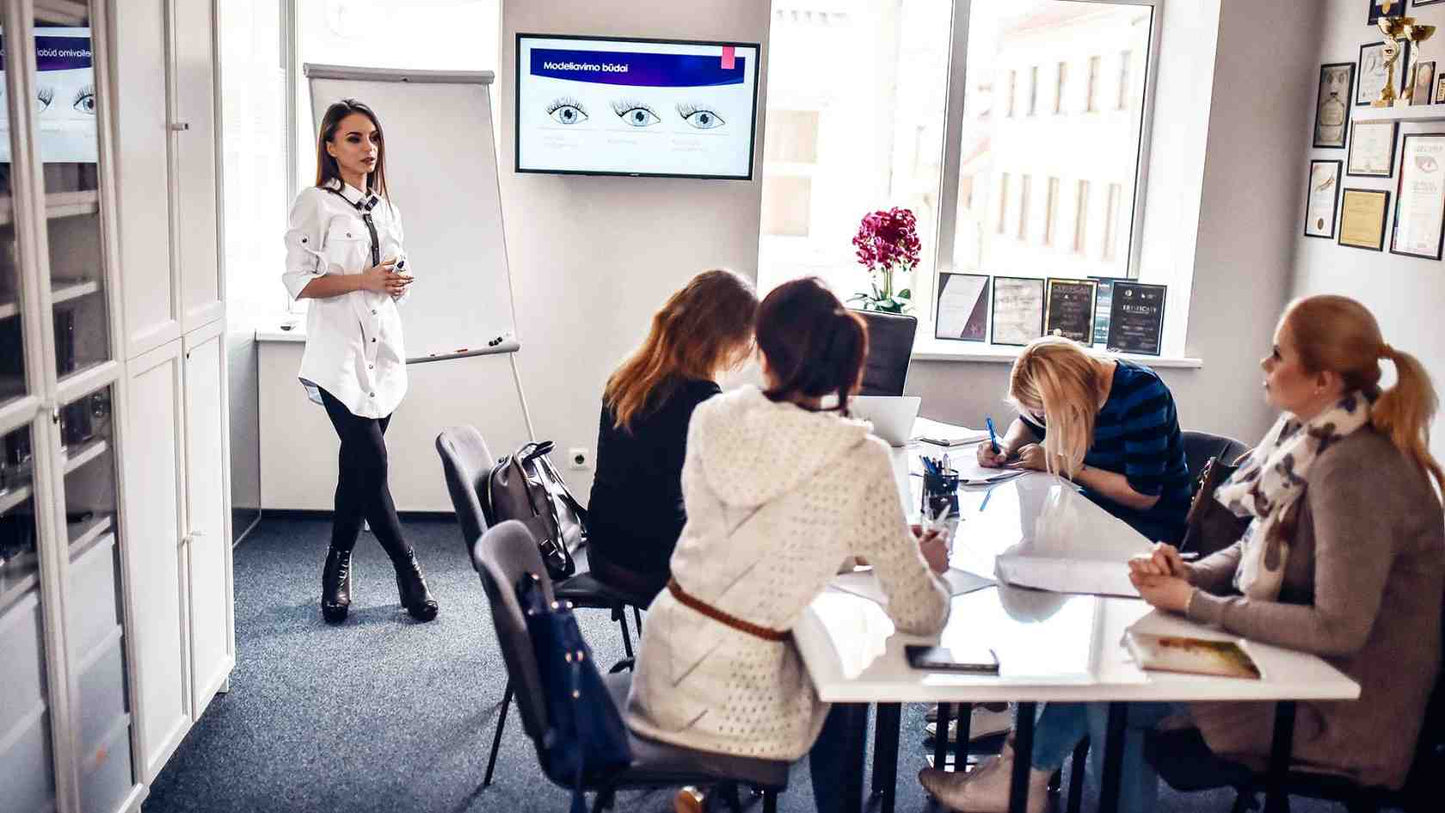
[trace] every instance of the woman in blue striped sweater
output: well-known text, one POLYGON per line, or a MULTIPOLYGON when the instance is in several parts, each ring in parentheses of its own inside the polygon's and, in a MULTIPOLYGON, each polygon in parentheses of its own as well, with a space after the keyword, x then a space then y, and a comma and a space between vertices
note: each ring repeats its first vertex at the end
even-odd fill
POLYGON ((1092 499, 1154 541, 1179 542, 1192 495, 1174 398, 1155 372, 1147 367, 1091 351, 1068 339, 1047 336, 1028 345, 1017 358, 1011 374, 1009 400, 1020 412, 1000 441, 997 453, 987 444, 979 445, 978 460, 984 466, 1025 468, 1058 474, 1078 484, 1092 499))

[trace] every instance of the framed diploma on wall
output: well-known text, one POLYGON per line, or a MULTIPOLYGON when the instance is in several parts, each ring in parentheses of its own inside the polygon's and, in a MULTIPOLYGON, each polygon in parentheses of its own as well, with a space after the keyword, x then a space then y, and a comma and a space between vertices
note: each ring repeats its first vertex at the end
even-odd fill
POLYGON ((939 339, 978 342, 987 341, 987 321, 990 297, 991 279, 988 275, 962 274, 944 272, 939 274, 939 287, 937 317, 935 324, 935 337, 939 339))
MULTIPOLYGON (((1304 233, 1305 237, 1335 239, 1335 222, 1341 183, 1341 162, 1337 160, 1312 160, 1310 164, 1306 219, 1304 233)), ((1357 140, 1360 128, 1357 124, 1356 133, 1357 140)))
POLYGON ((1043 335, 1045 304, 1045 280, 1034 278, 1019 278, 996 276, 993 281, 993 314, 991 339, 993 344, 1023 346, 1043 335))
POLYGON ((1375 251, 1383 251, 1385 235, 1385 225, 1389 207, 1390 191, 1355 189, 1343 189, 1341 194, 1339 235, 1338 240, 1339 245, 1375 251))
POLYGON ((1403 17, 1405 13, 1405 0, 1366 0, 1369 7, 1367 24, 1373 26, 1380 18, 1396 18, 1403 17))
POLYGON ((1350 102, 1356 65, 1349 63, 1323 64, 1320 69, 1313 146, 1317 148, 1345 148, 1350 114, 1350 102))
MULTIPOLYGON (((1356 77, 1355 106, 1367 106, 1379 97, 1386 84, 1387 76, 1383 50, 1383 42, 1361 45, 1356 77)), ((1396 92, 1402 95, 1408 84, 1407 70, 1403 67, 1410 64, 1411 44, 1409 40, 1397 40, 1401 45, 1400 57, 1395 66, 1393 79, 1397 83, 1396 92)))
POLYGON ((1061 336, 1087 345, 1092 344, 1094 333, 1094 317, 1098 282, 1093 280, 1065 279, 1049 278, 1047 282, 1045 329, 1047 335, 1061 336))
POLYGON ((1122 281, 1114 282, 1111 306, 1110 326, 1107 347, 1112 351, 1159 356, 1162 340, 1162 325, 1167 287, 1122 281))
POLYGON ((1112 298, 1113 284, 1118 281, 1128 282, 1128 278, 1119 278, 1096 276, 1089 277, 1098 283, 1095 312, 1093 344, 1107 346, 1112 298))
POLYGON ((1390 247, 1391 253, 1437 260, 1442 258, 1442 237, 1445 233, 1445 134, 1409 134, 1404 137, 1401 149, 1401 165, 1396 197, 1394 224, 1390 247))
POLYGON ((1349 147, 1346 173, 1350 176, 1361 177, 1389 177, 1393 175, 1399 123, 1394 121, 1373 121, 1369 122, 1355 122, 1349 147))

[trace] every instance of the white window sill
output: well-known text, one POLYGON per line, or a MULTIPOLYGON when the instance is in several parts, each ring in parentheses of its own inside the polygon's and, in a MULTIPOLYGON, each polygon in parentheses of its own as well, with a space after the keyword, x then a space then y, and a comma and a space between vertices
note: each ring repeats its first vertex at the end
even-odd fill
MULTIPOLYGON (((986 343, 943 340, 920 335, 915 341, 911 359, 917 361, 939 361, 985 363, 1013 363, 1022 348, 1009 346, 997 346, 986 343)), ((1127 354, 1118 354, 1123 358, 1154 368, 1173 368, 1198 369, 1203 367, 1203 359, 1177 356, 1154 356, 1127 354)))

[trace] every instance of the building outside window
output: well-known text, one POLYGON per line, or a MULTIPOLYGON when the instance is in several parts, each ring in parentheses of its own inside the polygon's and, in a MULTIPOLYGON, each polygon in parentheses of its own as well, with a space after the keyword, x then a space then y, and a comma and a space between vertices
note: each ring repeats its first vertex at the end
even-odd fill
POLYGON ((1031 66, 1030 71, 1028 115, 1034 117, 1037 113, 1038 90, 1039 80, 1039 66, 1031 66))
POLYGON ((997 233, 1003 234, 1006 230, 1010 180, 1009 174, 1005 172, 1001 175, 999 187, 1000 190, 998 216, 997 233))
POLYGON ((1058 209, 1059 185, 1059 179, 1051 176, 1048 180, 1043 241, 1045 246, 1055 246, 1058 209))
POLYGON ((1032 179, 1030 175, 1024 174, 1021 181, 1018 229, 1017 236, 1020 241, 1026 241, 1028 236, 1028 229, 1031 212, 1031 195, 1032 179))
POLYGON ((1131 72, 1133 55, 1132 51, 1125 50, 1120 53, 1120 75, 1116 106, 1118 110, 1126 110, 1129 103, 1130 97, 1131 72))
POLYGON ((1097 56, 1090 56, 1088 62, 1087 94, 1086 107, 1086 112, 1098 112, 1097 98, 1101 67, 1101 58, 1097 56))
POLYGON ((1119 210, 1122 193, 1121 185, 1112 182, 1108 188, 1105 215, 1106 219, 1103 243, 1103 257, 1106 261, 1114 259, 1117 254, 1117 250, 1119 210))
POLYGON ((1086 180, 1080 180, 1077 185, 1076 202, 1075 229, 1073 251, 1077 254, 1081 255, 1086 254, 1088 233, 1088 215, 1090 199, 1090 183, 1086 180))
POLYGON ((1062 114, 1064 110, 1064 102, 1066 93, 1068 65, 1065 61, 1057 63, 1057 70, 1054 103, 1054 114, 1062 114))
POLYGON ((1010 70, 1008 74, 1007 107, 1006 115, 1012 118, 1015 114, 1015 100, 1017 87, 1017 71, 1010 70))

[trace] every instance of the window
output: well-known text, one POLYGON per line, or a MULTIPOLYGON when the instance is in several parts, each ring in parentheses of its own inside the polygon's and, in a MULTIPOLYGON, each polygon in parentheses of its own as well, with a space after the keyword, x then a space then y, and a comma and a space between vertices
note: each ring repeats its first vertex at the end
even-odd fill
POLYGON ((1007 206, 1009 198, 1009 183, 1010 179, 1008 173, 1001 174, 1000 187, 999 206, 997 232, 1001 234, 1005 233, 1007 221, 1007 206))
POLYGON ((1093 56, 1089 58, 1088 67, 1086 112, 1098 112, 1097 96, 1101 65, 1101 57, 1093 56))
POLYGON ((1057 73, 1054 103, 1054 114, 1062 114, 1064 107, 1064 102, 1067 85, 1067 72, 1068 64, 1060 61, 1057 65, 1057 73))
POLYGON ((1122 194, 1121 185, 1114 183, 1108 186, 1105 230, 1104 235, 1103 256, 1105 260, 1112 260, 1116 255, 1116 245, 1118 234, 1118 226, 1120 199, 1122 194))
POLYGON ((1077 255, 1086 253, 1089 200, 1090 196, 1090 183, 1086 180, 1080 180, 1077 185, 1075 230, 1073 250, 1077 255))
POLYGON ((1044 244, 1051 247, 1055 245, 1059 190, 1060 183, 1058 178, 1052 177, 1048 179, 1044 234, 1043 240, 1044 244))
POLYGON ((1017 236, 1020 241, 1025 241, 1028 236, 1028 228, 1030 216, 1031 193, 1032 179, 1030 175, 1024 174, 1022 178, 1020 193, 1019 215, 1017 236))
POLYGON ((1130 90, 1132 59, 1132 50, 1123 50, 1120 55, 1120 71, 1118 92, 1116 106, 1119 111, 1127 109, 1130 97, 1130 90))
POLYGON ((846 2, 774 0, 768 64, 765 159, 761 170, 765 213, 759 248, 759 292, 801 274, 821 275, 845 301, 868 285, 850 246, 862 215, 878 209, 904 205, 916 211, 923 250, 918 271, 910 281, 916 316, 930 320, 938 271, 1010 276, 1127 277, 1137 273, 1139 167, 1148 163, 1143 140, 1153 84, 1144 56, 1157 44, 1156 0, 850 0, 846 2), (1126 50, 1131 54, 1124 110, 1115 114, 1114 59, 1126 50), (858 83, 858 64, 888 81, 858 83), (779 124, 802 111, 809 111, 808 125, 779 124), (1073 116, 1085 110, 1109 110, 1109 116, 1073 116))

